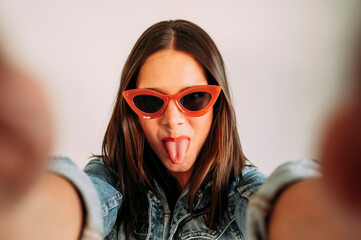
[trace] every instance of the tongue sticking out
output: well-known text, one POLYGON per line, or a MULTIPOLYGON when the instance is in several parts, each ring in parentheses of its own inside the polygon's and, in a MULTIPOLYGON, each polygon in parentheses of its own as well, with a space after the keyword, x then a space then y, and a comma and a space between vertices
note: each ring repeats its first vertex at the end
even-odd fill
POLYGON ((179 164, 183 162, 184 158, 189 146, 189 139, 181 139, 177 141, 163 141, 163 145, 165 149, 169 156, 169 157, 173 164, 179 164))

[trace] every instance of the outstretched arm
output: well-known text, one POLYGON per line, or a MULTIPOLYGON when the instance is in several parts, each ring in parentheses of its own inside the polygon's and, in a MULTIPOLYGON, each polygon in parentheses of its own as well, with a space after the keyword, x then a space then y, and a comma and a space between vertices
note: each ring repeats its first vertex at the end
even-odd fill
POLYGON ((360 237, 340 211, 333 203, 326 191, 321 178, 313 178, 301 181, 294 184, 285 189, 283 193, 279 196, 272 210, 268 223, 268 239, 271 240, 305 239, 314 240, 345 239, 351 240, 360 237))
POLYGON ((62 240, 67 239, 72 240, 79 239, 83 225, 83 210, 81 201, 79 196, 73 185, 64 178, 55 174, 45 173, 35 182, 21 199, 19 199, 16 205, 12 206, 12 209, 2 214, 0 221, 0 239, 12 239, 47 240, 45 239, 62 240))

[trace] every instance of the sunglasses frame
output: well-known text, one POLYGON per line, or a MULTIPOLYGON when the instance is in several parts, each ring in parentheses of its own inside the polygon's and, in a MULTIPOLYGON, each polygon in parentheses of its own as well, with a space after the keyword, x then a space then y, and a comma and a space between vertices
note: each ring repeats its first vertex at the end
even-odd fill
POLYGON ((198 117, 203 115, 207 113, 213 106, 218 98, 221 91, 221 87, 216 85, 202 85, 200 86, 196 86, 188 88, 174 95, 167 95, 153 90, 147 89, 134 89, 123 91, 122 95, 128 104, 131 108, 138 116, 142 118, 149 119, 156 118, 162 115, 166 109, 168 105, 169 101, 174 100, 176 103, 176 105, 180 111, 192 117, 198 117), (195 111, 188 110, 181 105, 179 101, 184 96, 196 92, 206 92, 211 94, 211 99, 209 103, 201 110, 195 111), (133 98, 140 95, 150 95, 155 96, 163 100, 165 102, 159 111, 152 113, 147 113, 140 110, 133 102, 133 98))

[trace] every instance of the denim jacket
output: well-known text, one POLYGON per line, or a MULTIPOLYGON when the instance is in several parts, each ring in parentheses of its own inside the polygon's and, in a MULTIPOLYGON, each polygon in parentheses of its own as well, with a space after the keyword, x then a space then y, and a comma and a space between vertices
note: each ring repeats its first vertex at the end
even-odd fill
MULTIPOLYGON (((187 200, 188 186, 183 190, 175 206, 172 214, 165 199, 165 195, 161 188, 156 184, 158 194, 147 192, 147 202, 137 210, 135 225, 130 237, 132 239, 246 239, 245 227, 246 223, 246 207, 250 197, 264 182, 266 177, 255 168, 251 167, 245 167, 240 177, 230 184, 228 191, 228 207, 222 217, 221 223, 214 229, 208 228, 207 222, 210 218, 211 192, 212 180, 205 181, 198 190, 194 198, 194 211, 192 216, 189 212, 187 200)), ((82 239, 124 239, 123 227, 116 229, 115 224, 118 212, 121 205, 123 196, 118 189, 119 180, 116 173, 104 165, 102 159, 92 159, 82 171, 68 158, 62 157, 56 157, 51 162, 49 170, 66 177, 77 189, 82 199, 86 214, 82 237, 82 239)))

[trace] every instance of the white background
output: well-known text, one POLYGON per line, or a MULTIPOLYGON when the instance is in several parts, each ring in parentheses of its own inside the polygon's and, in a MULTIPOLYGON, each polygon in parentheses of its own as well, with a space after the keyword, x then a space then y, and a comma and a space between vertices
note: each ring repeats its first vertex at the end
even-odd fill
POLYGON ((279 164, 288 160, 317 157, 317 150, 325 117, 344 85, 349 43, 355 28, 355 19, 360 13, 360 0, 304 0, 300 1, 254 0, 212 1, 208 0, 182 1, 137 1, 15 0, 0 0, 0 15, 1 37, 6 50, 24 66, 32 71, 43 84, 52 107, 56 129, 56 138, 53 154, 70 156, 81 168, 86 164, 91 153, 99 154, 104 133, 110 117, 122 67, 134 43, 144 30, 157 21, 180 18, 190 20, 204 28, 215 41, 224 57, 236 111, 240 137, 246 156, 264 172, 269 173, 279 164))

